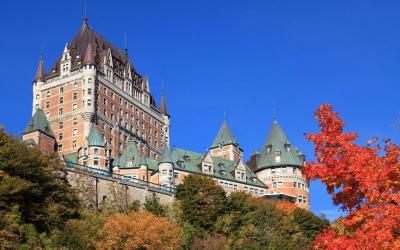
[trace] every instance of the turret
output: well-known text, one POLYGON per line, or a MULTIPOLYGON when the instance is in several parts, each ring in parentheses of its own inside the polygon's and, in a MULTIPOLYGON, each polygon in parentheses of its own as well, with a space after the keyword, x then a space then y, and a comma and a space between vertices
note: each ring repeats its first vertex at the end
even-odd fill
POLYGON ((160 106, 160 111, 164 120, 165 125, 163 133, 164 133, 164 143, 168 148, 170 144, 170 122, 170 116, 167 109, 167 105, 165 96, 164 91, 164 87, 162 84, 162 92, 160 106))
POLYGON ((300 207, 307 209, 309 209, 309 197, 308 184, 300 169, 304 167, 303 157, 299 155, 299 150, 296 150, 291 144, 275 118, 273 124, 273 125, 265 142, 261 150, 257 166, 255 172, 258 178, 267 185, 271 193, 287 195, 290 199, 296 200, 296 204, 300 207))
POLYGON ((173 162, 169 148, 170 147, 164 146, 161 159, 160 158, 159 165, 159 181, 160 185, 168 187, 174 186, 175 185, 174 180, 173 170, 174 170, 173 166, 173 162))
POLYGON ((35 112, 28 125, 25 129, 23 135, 23 140, 30 144, 32 146, 37 146, 43 153, 47 154, 51 153, 55 151, 55 138, 45 114, 42 109, 38 108, 35 112))
POLYGON ((40 109, 40 101, 41 97, 40 96, 41 92, 41 88, 44 83, 45 83, 46 79, 46 77, 44 69, 44 62, 43 53, 41 53, 39 63, 36 72, 35 77, 33 83, 33 101, 32 114, 33 116, 35 112, 39 107, 40 109))
POLYGON ((94 126, 95 110, 95 102, 96 80, 95 53, 95 52, 91 41, 89 41, 85 53, 83 63, 82 73, 83 80, 82 78, 83 100, 83 111, 81 115, 84 121, 84 135, 88 137, 90 127, 94 126))
POLYGON ((79 152, 79 160, 80 164, 84 165, 88 165, 90 167, 97 168, 102 170, 109 171, 109 159, 107 155, 106 148, 106 142, 102 137, 100 133, 98 128, 94 125, 93 125, 88 136, 85 143, 79 152))
POLYGON ((212 145, 210 149, 211 156, 229 160, 233 161, 237 161, 243 157, 243 150, 240 148, 238 143, 231 130, 228 125, 226 118, 225 118, 212 145))

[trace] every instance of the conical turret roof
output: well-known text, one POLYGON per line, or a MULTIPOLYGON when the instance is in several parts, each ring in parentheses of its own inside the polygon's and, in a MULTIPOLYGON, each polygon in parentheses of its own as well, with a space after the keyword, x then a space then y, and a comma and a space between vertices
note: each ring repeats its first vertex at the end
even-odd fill
POLYGON ((25 127, 24 134, 26 134, 32 132, 39 131, 44 133, 54 138, 54 135, 52 131, 46 116, 43 111, 42 109, 37 109, 34 114, 31 120, 26 128, 25 127))
POLYGON ((168 146, 164 146, 161 159, 160 159, 159 163, 173 163, 173 161, 171 157, 171 153, 168 146))
POLYGON ((256 171, 269 167, 290 165, 291 166, 303 166, 302 162, 298 156, 296 151, 294 147, 292 147, 288 139, 276 120, 275 119, 272 127, 261 151, 260 157, 256 171), (280 155, 280 158, 275 156, 280 155))
POLYGON ((136 144, 134 141, 128 141, 126 144, 126 146, 120 158, 120 164, 121 164, 120 168, 137 168, 138 166, 137 167, 139 161, 138 152, 136 144))
POLYGON ((169 114, 167 108, 166 100, 164 92, 164 88, 162 91, 161 99, 160 108, 160 112, 165 115, 169 116, 169 114))
POLYGON ((40 59, 35 76, 34 81, 35 82, 41 81, 44 82, 46 77, 45 74, 44 67, 44 63, 43 54, 41 54, 40 59))
POLYGON ((218 132, 218 133, 211 147, 212 148, 218 147, 220 143, 222 145, 227 145, 231 144, 238 145, 238 143, 227 123, 226 119, 224 119, 224 121, 218 132))
POLYGON ((105 143, 104 138, 103 140, 102 136, 96 126, 93 126, 90 131, 88 138, 87 136, 88 145, 91 146, 104 147, 105 143))

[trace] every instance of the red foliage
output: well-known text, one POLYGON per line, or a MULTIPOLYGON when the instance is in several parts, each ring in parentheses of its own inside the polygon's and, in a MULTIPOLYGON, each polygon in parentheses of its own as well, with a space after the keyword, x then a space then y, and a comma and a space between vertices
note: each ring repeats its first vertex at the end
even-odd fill
POLYGON ((320 105, 314 117, 319 120, 319 125, 321 132, 314 134, 308 134, 308 140, 315 144, 315 155, 318 162, 307 162, 305 173, 309 181, 317 179, 326 184, 328 193, 332 196, 334 204, 340 205, 341 209, 348 212, 347 216, 339 220, 337 228, 330 228, 321 233, 316 239, 314 245, 315 249, 400 249, 400 164, 399 160, 400 148, 389 140, 385 140, 383 149, 378 143, 378 139, 374 138, 365 146, 358 146, 354 142, 357 138, 357 133, 343 133, 344 123, 328 104, 320 105))

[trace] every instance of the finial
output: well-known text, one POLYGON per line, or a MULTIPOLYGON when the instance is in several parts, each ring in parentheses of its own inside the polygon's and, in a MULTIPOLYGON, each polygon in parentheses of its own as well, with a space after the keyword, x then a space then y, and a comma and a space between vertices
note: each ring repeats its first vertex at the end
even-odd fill
POLYGON ((87 20, 87 0, 84 0, 84 19, 87 20))
POLYGON ((43 43, 41 44, 40 55, 40 60, 43 60, 43 43))
POLYGON ((164 96, 164 81, 162 79, 162 96, 164 96))
POLYGON ((224 113, 224 121, 228 120, 227 119, 227 116, 225 111, 224 113))
POLYGON ((276 109, 277 108, 273 107, 273 117, 274 123, 277 123, 277 120, 276 109))

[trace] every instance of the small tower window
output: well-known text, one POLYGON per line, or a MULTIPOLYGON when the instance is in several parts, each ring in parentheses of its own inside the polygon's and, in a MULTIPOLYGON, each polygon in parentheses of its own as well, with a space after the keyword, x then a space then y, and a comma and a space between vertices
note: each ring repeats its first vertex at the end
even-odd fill
POLYGON ((47 91, 46 96, 49 97, 50 97, 50 91, 47 91))
POLYGON ((278 163, 282 162, 281 161, 281 152, 279 151, 275 151, 274 154, 275 158, 275 162, 278 163))
POLYGON ((76 129, 74 129, 73 132, 73 136, 77 135, 78 134, 78 130, 76 129))
POLYGON ((46 101, 45 106, 46 108, 50 108, 50 102, 48 101, 46 101))
POLYGON ((72 142, 72 147, 75 148, 77 147, 77 142, 75 141, 72 142))
POLYGON ((63 104, 63 97, 60 97, 59 100, 59 104, 63 104))
POLYGON ((94 155, 98 155, 99 153, 99 152, 97 148, 95 148, 94 151, 94 155))
POLYGON ((63 133, 59 133, 58 139, 61 140, 63 139, 63 133))
POLYGON ((65 88, 61 87, 60 86, 59 93, 64 93, 64 89, 65 88))
POLYGON ((77 123, 77 118, 74 118, 73 121, 73 125, 76 125, 77 123))
POLYGON ((73 111, 77 110, 77 104, 73 104, 73 109, 72 107, 73 111))
POLYGON ((63 129, 63 122, 59 122, 59 129, 63 129))
POLYGON ((73 100, 76 100, 77 98, 77 93, 73 93, 73 100))
POLYGON ((62 115, 63 113, 63 108, 60 108, 59 111, 59 115, 62 115))

